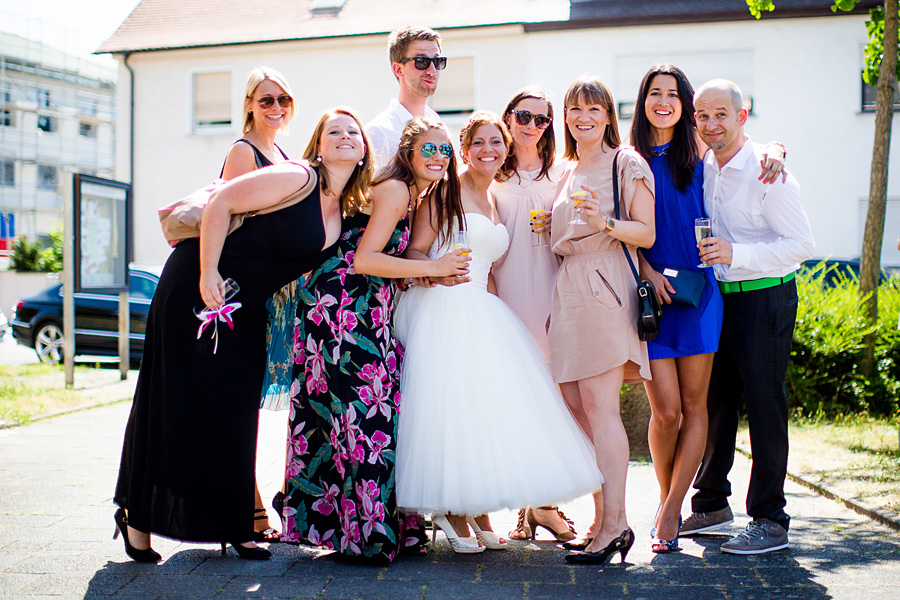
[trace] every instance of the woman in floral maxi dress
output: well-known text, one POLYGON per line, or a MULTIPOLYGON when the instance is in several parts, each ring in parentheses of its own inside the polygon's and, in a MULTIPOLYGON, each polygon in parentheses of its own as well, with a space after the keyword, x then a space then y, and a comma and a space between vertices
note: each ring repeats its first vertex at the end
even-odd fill
MULTIPOLYGON (((336 254, 305 279, 299 290, 294 335, 294 363, 285 494, 283 540, 325 546, 348 556, 389 563, 399 551, 418 554, 427 538, 419 515, 402 515, 397 509, 394 479, 394 460, 400 392, 400 363, 403 348, 394 340, 391 324, 391 309, 396 288, 391 279, 358 274, 353 267, 354 256, 367 228, 391 231, 381 254, 398 258, 408 246, 411 212, 423 185, 412 183, 405 192, 399 219, 387 209, 367 205, 346 211, 336 254)), ((457 254, 424 266, 405 260, 400 277, 444 276, 464 274, 468 259, 457 254)), ((390 179, 385 185, 401 183, 390 179)))

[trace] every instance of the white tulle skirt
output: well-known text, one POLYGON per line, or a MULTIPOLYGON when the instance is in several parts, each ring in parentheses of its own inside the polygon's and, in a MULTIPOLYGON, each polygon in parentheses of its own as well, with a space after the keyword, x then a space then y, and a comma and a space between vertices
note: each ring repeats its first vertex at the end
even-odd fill
POLYGON ((562 503, 598 490, 603 482, 591 443, 571 416, 548 371, 546 359, 522 321, 499 299, 474 282, 454 287, 414 288, 404 294, 395 312, 395 333, 406 349, 402 370, 402 401, 399 419, 396 465, 398 505, 405 510, 427 513, 485 514, 497 510, 562 503))

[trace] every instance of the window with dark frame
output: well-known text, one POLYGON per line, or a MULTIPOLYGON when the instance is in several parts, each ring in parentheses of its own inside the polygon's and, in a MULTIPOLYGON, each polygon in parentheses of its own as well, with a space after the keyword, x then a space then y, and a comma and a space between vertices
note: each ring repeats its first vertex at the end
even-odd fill
MULTIPOLYGON (((873 112, 876 110, 877 102, 877 90, 875 87, 868 85, 865 81, 861 79, 862 89, 862 101, 861 112, 873 112)), ((893 107, 895 111, 900 109, 900 85, 895 84, 893 107)))
POLYGON ((57 126, 56 119, 45 115, 39 115, 37 121, 37 126, 38 130, 48 133, 56 132, 57 126))
POLYGON ((38 189, 51 190, 57 190, 58 184, 58 176, 56 167, 48 165, 38 165, 37 170, 38 179, 37 180, 37 185, 38 189))
POLYGON ((35 100, 39 108, 49 108, 51 105, 50 95, 50 91, 37 88, 34 88, 35 100))
POLYGON ((96 129, 93 124, 84 122, 79 122, 79 136, 87 138, 96 138, 96 129))
POLYGON ((3 161, 0 165, 0 184, 4 187, 15 187, 15 165, 14 161, 3 161))
MULTIPOLYGON (((12 113, 9 109, 3 108, 0 111, 0 126, 11 127, 13 126, 13 120, 12 113)), ((11 93, 8 91, 4 91, 2 97, 4 106, 11 104, 11 93)))

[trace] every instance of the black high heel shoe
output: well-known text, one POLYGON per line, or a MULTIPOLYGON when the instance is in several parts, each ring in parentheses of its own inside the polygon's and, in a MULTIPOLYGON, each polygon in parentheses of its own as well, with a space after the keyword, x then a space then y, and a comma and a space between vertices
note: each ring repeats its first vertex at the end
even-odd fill
POLYGON ((156 552, 151 548, 143 549, 136 549, 131 545, 128 537, 126 512, 123 508, 119 508, 114 514, 114 518, 116 525, 116 529, 113 536, 114 541, 121 533, 123 539, 126 553, 132 560, 142 563, 158 563, 161 559, 161 555, 156 552))
MULTIPOLYGON (((237 553, 241 559, 254 560, 265 560, 270 558, 273 554, 268 550, 263 548, 257 547, 252 548, 244 546, 237 542, 228 542, 237 553)), ((221 555, 226 557, 227 546, 225 542, 221 542, 221 555)))
POLYGON ((274 496, 272 500, 272 506, 276 511, 281 518, 283 510, 285 497, 283 491, 278 491, 274 496))
MULTIPOLYGON (((281 532, 271 527, 267 527, 266 529, 259 531, 254 531, 252 538, 253 542, 274 543, 281 543, 281 532)), ((265 508, 261 508, 254 511, 254 521, 265 521, 268 525, 268 517, 265 508)))
POLYGON ((606 563, 616 552, 620 553, 622 562, 624 562, 628 553, 633 545, 635 540, 634 532, 629 528, 616 538, 604 549, 596 552, 573 552, 565 556, 566 561, 576 564, 584 564, 589 565, 606 563))

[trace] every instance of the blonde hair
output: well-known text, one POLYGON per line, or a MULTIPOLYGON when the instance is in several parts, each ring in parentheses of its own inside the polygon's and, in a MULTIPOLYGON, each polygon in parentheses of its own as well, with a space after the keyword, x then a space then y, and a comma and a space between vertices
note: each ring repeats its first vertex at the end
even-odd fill
MULTIPOLYGON (((264 66, 260 66, 253 69, 249 74, 245 90, 245 94, 243 106, 244 110, 244 118, 242 130, 245 134, 250 132, 253 127, 253 118, 252 109, 253 97, 258 86, 265 80, 269 80, 280 86, 286 94, 294 98, 292 91, 284 76, 274 69, 264 66)), ((287 131, 288 122, 294 117, 294 107, 292 106, 286 113, 281 130, 285 134, 287 131)))
MULTIPOLYGON (((362 161, 362 165, 357 165, 341 192, 341 202, 342 212, 347 216, 353 216, 371 201, 371 183, 374 172, 374 164, 371 158, 370 145, 369 140, 359 118, 351 109, 344 107, 338 107, 327 111, 318 120, 303 156, 312 166, 317 167, 322 164, 319 155, 322 134, 326 123, 331 118, 343 115, 352 118, 358 126, 365 145, 365 152, 362 161)), ((331 189, 326 170, 322 169, 318 173, 322 190, 327 193, 336 191, 331 189)))

